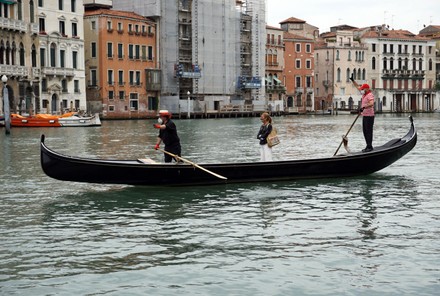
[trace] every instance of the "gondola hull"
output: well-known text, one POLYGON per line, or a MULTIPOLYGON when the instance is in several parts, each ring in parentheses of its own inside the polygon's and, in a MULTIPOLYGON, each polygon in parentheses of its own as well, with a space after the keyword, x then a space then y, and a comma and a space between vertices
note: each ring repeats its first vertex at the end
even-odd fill
POLYGON ((417 134, 411 117, 411 126, 409 132, 402 138, 394 139, 370 152, 365 153, 361 152, 338 155, 333 157, 316 159, 245 163, 199 164, 201 167, 227 178, 227 180, 221 179, 189 164, 163 164, 159 163, 149 164, 144 163, 139 160, 109 160, 74 157, 60 154, 48 148, 44 142, 45 138, 42 134, 40 144, 42 169, 49 176, 58 180, 80 182, 114 184, 162 186, 208 185, 230 183, 254 182, 345 177, 350 177, 370 174, 383 169, 396 161, 413 149, 417 141, 417 134))

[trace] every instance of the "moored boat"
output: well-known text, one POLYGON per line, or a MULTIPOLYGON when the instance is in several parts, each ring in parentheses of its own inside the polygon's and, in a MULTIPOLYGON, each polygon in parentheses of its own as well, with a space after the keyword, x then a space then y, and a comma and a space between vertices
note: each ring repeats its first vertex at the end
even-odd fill
POLYGON ((40 148, 42 169, 49 176, 58 180, 93 183, 163 186, 171 185, 175 186, 202 185, 233 183, 253 182, 325 178, 350 177, 370 174, 383 169, 398 160, 414 148, 417 141, 417 133, 411 116, 411 127, 407 134, 401 138, 395 138, 369 152, 357 152, 337 155, 333 157, 316 159, 275 161, 269 162, 256 162, 205 164, 194 166, 190 164, 171 164, 146 162, 140 159, 128 160, 94 159, 62 155, 48 148, 45 143, 45 135, 41 136, 40 148), (214 175, 219 175, 226 178, 219 178, 214 175), (203 167, 204 171, 196 166, 203 167), (207 170, 216 174, 211 174, 207 170))
POLYGON ((24 116, 17 114, 11 114, 11 126, 14 127, 64 127, 73 126, 77 127, 84 126, 100 126, 101 122, 98 114, 91 116, 82 116, 75 112, 71 112, 58 116, 60 115, 41 114, 37 114, 33 116, 24 116))

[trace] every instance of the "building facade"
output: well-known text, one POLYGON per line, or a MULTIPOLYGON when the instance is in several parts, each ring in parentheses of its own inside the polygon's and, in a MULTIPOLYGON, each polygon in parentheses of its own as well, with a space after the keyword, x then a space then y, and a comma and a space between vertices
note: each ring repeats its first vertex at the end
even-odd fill
POLYGON ((387 30, 385 27, 381 30, 370 31, 362 35, 362 41, 368 48, 367 60, 368 60, 367 66, 368 77, 367 81, 371 86, 375 93, 376 99, 376 110, 387 112, 427 112, 432 111, 436 108, 436 71, 435 67, 436 55, 435 41, 424 37, 417 36, 408 31, 402 30, 387 30))
POLYGON ((133 12, 119 11, 106 8, 98 8, 92 9, 88 6, 84 17, 85 31, 85 45, 87 88, 86 92, 91 109, 101 113, 103 118, 115 119, 132 118, 143 118, 156 116, 158 108, 160 85, 160 72, 157 65, 157 49, 156 42, 157 30, 155 22, 133 12))
POLYGON ((343 110, 350 111, 358 108, 359 102, 361 97, 359 92, 350 80, 351 74, 359 85, 367 82, 367 64, 366 60, 367 52, 367 48, 365 44, 361 44, 353 31, 343 30, 334 30, 336 31, 322 34, 319 40, 316 44, 315 53, 316 60, 315 73, 316 84, 315 87, 316 98, 315 102, 316 110, 326 111, 330 110, 336 113, 339 110, 343 110))
POLYGON ((270 107, 269 110, 274 111, 284 111, 287 106, 286 95, 286 88, 283 81, 283 71, 285 66, 284 59, 284 42, 283 35, 284 31, 282 29, 273 27, 267 26, 266 31, 267 36, 266 41, 266 58, 265 67, 266 65, 265 84, 266 96, 270 107))
POLYGON ((159 56, 162 82, 161 89, 160 108, 168 109, 173 112, 206 112, 220 110, 222 106, 230 104, 245 105, 265 105, 265 91, 262 81, 264 76, 265 24, 266 5, 265 0, 161 0, 113 0, 113 8, 128 11, 136 11, 140 14, 158 19, 160 45, 159 56))
POLYGON ((83 24, 84 8, 82 0, 38 0, 37 2, 38 36, 38 54, 37 65, 41 68, 40 91, 40 98, 41 106, 38 110, 42 113, 60 114, 64 112, 73 110, 86 112, 87 108, 85 87, 84 30, 83 24))
POLYGON ((285 65, 283 74, 284 82, 286 89, 286 111, 289 113, 303 113, 315 111, 314 100, 314 67, 315 63, 314 59, 314 40, 298 35, 293 34, 285 31, 283 36, 285 49, 284 56, 285 65))
MULTIPOLYGON (((36 15, 37 7, 34 1, 20 0, 22 1, 0 1, 0 76, 5 75, 8 80, 6 85, 9 93, 9 104, 11 113, 34 113, 35 109, 39 109, 39 84, 41 72, 37 58, 37 54, 39 46, 38 37, 38 25, 36 15)), ((3 103, 0 103, 0 114, 2 114, 3 103)))

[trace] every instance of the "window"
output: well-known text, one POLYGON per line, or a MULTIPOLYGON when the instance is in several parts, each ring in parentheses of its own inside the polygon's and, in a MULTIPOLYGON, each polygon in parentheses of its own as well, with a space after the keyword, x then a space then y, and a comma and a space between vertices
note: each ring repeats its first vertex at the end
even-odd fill
POLYGON ((19 65, 21 66, 25 66, 25 53, 23 43, 20 43, 19 56, 19 65))
POLYGON ((387 53, 387 44, 383 44, 383 53, 387 53))
POLYGON ((67 83, 66 79, 64 79, 61 81, 62 87, 62 92, 67 93, 68 91, 67 87, 67 83))
POLYGON ((78 52, 74 51, 72 53, 72 65, 74 69, 77 69, 78 65, 78 52))
POLYGON ((131 33, 133 32, 132 27, 134 25, 130 24, 128 26, 128 32, 131 33))
POLYGON ((123 24, 119 22, 118 21, 117 27, 117 29, 120 33, 123 29, 123 24))
POLYGON ((107 30, 111 32, 112 30, 112 21, 107 21, 107 30))
POLYGON ((77 37, 78 35, 77 23, 72 23, 72 37, 77 37))
POLYGON ((153 60, 153 48, 152 46, 148 46, 148 60, 151 60, 149 61, 153 60))
POLYGON ((118 45, 118 57, 119 59, 123 59, 123 45, 124 44, 120 43, 118 45))
POLYGON ((295 79, 295 87, 301 87, 301 77, 300 76, 296 76, 295 79))
POLYGON ((376 44, 373 43, 372 46, 372 52, 376 52, 376 44))
POLYGON ((108 94, 108 99, 110 100, 114 100, 114 91, 109 91, 108 94))
POLYGON ((300 59, 296 59, 295 61, 295 65, 296 69, 301 69, 301 60, 300 59))
POLYGON ((44 3, 44 1, 42 0, 38 0, 38 7, 43 7, 44 3))
POLYGON ((121 70, 119 70, 118 73, 118 77, 119 85, 124 85, 124 81, 123 76, 124 78, 124 72, 121 70))
POLYGON ((135 45, 135 59, 139 60, 140 58, 140 45, 135 45))
POLYGON ((394 53, 394 45, 392 44, 390 44, 390 53, 394 53))
POLYGON ((79 80, 74 80, 74 92, 76 93, 80 93, 79 84, 79 80))
POLYGON ((433 62, 431 58, 430 57, 428 64, 428 70, 431 71, 433 70, 433 62))
POLYGON ((309 60, 306 60, 306 69, 311 69, 311 60, 307 59, 309 60))
POLYGON ((374 57, 372 57, 372 70, 375 70, 376 68, 376 58, 374 57))
POLYGON ((136 93, 130 93, 130 111, 137 111, 138 109, 138 94, 136 93))
POLYGON ((109 42, 108 44, 107 42, 107 56, 108 58, 112 58, 113 56, 113 44, 109 42))
POLYGON ((58 0, 58 8, 59 10, 63 10, 63 0, 58 0))
POLYGON ((42 92, 47 92, 47 80, 48 79, 44 78, 42 80, 42 92))
POLYGON ((45 19, 43 18, 39 18, 39 32, 41 33, 45 32, 45 19))
POLYGON ((109 113, 110 112, 114 112, 115 108, 115 106, 113 105, 109 105, 108 108, 109 113))
POLYGON ((141 49, 141 56, 142 60, 146 60, 147 59, 146 50, 147 47, 146 46, 142 46, 141 49))
POLYGON ((141 81, 141 75, 140 71, 136 71, 136 81, 135 81, 137 86, 141 85, 140 79, 141 81))
POLYGON ((63 36, 67 35, 65 33, 65 22, 63 21, 59 21, 59 33, 63 36))
POLYGON ((93 86, 97 86, 97 73, 96 69, 92 69, 90 72, 91 82, 90 80, 90 85, 93 86))
POLYGON ((129 43, 128 50, 129 59, 133 59, 133 46, 134 45, 130 44, 129 43))
POLYGON ((130 85, 134 85, 134 71, 129 71, 129 83, 130 85))
POLYGON ((71 0, 71 12, 76 12, 76 0, 71 0))
POLYGON ((91 21, 91 28, 92 30, 96 30, 96 22, 95 21, 91 21))
POLYGON ((50 47, 50 66, 52 67, 56 67, 56 48, 55 44, 52 43, 50 47))
POLYGON ((312 77, 310 76, 306 76, 306 87, 308 88, 312 88, 312 77))
POLYGON ((124 100, 125 98, 125 92, 123 91, 119 91, 119 98, 120 100, 124 100))
POLYGON ((65 66, 65 50, 60 50, 60 67, 64 68, 65 66))
POLYGON ((336 60, 340 60, 340 54, 339 50, 336 50, 336 60))
POLYGON ((108 83, 109 85, 113 85, 114 84, 113 81, 113 70, 108 70, 108 83))
POLYGON ((339 67, 337 70, 337 82, 341 82, 341 70, 339 67))
POLYGON ((348 51, 348 61, 351 61, 352 57, 351 59, 351 51, 348 51))
POLYGON ((40 65, 41 67, 45 67, 45 60, 46 52, 45 48, 40 48, 40 65))
POLYGON ((31 54, 31 59, 32 67, 37 67, 37 52, 35 46, 36 45, 32 45, 31 54))
POLYGON ((138 33, 139 33, 139 25, 136 24, 135 27, 135 32, 138 33))
POLYGON ((93 42, 91 44, 91 56, 92 58, 96 58, 96 44, 97 43, 93 42))
POLYGON ((306 44, 306 51, 307 53, 311 53, 311 44, 306 44))
POLYGON ((297 52, 301 52, 301 44, 300 43, 296 43, 295 46, 296 53, 297 52))

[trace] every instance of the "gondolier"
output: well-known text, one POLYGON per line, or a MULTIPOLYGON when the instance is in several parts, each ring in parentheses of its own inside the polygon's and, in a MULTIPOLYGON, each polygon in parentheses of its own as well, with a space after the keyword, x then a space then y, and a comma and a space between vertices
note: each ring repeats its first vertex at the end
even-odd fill
POLYGON ((369 152, 373 150, 372 142, 373 140, 373 130, 375 114, 374 111, 374 101, 375 99, 373 93, 372 93, 368 84, 362 84, 360 87, 354 80, 352 75, 350 79, 353 83, 356 88, 361 92, 362 96, 361 106, 360 111, 362 115, 363 119, 362 125, 363 127, 363 133, 366 143, 366 148, 361 151, 365 152, 369 152))
MULTIPOLYGON (((171 119, 171 113, 167 110, 159 110, 159 116, 158 123, 153 125, 155 129, 159 129, 159 133, 155 147, 156 150, 160 148, 161 141, 165 144, 165 151, 169 152, 178 156, 181 156, 181 149, 180 140, 177 133, 177 127, 171 119)), ((172 163, 173 157, 168 154, 164 153, 164 158, 166 163, 172 163)))

